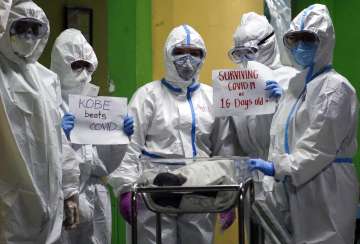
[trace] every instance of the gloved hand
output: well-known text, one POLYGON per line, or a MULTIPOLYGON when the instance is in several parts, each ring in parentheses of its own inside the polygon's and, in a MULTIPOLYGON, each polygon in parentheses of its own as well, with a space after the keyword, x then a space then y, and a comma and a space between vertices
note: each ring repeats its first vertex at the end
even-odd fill
POLYGON ((283 92, 282 88, 281 87, 278 83, 278 82, 270 80, 269 80, 267 81, 266 82, 266 86, 265 90, 269 90, 270 91, 270 95, 269 98, 273 98, 271 97, 277 98, 281 97, 281 96, 283 92))
POLYGON ((256 170, 260 170, 263 173, 268 176, 274 176, 275 174, 275 170, 273 162, 269 162, 261 159, 251 159, 247 161, 250 171, 256 170))
POLYGON ((64 201, 64 210, 65 218, 63 222, 63 225, 66 230, 75 229, 79 223, 79 214, 78 203, 77 199, 78 199, 77 195, 75 195, 65 200, 64 201))
POLYGON ((221 230, 224 231, 230 227, 233 223, 235 219, 236 214, 235 213, 234 209, 232 209, 225 212, 220 213, 220 220, 221 230))
POLYGON ((124 118, 123 126, 123 130, 126 135, 130 137, 134 132, 134 122, 133 117, 126 115, 124 118))
MULTIPOLYGON (((119 201, 119 205, 118 205, 120 213, 127 223, 131 224, 132 223, 131 214, 131 192, 126 192, 122 194, 121 193, 119 201)), ((137 204, 138 204, 137 208, 139 208, 139 198, 136 199, 138 199, 137 204)))
POLYGON ((74 127, 75 120, 75 116, 70 113, 65 113, 62 119, 62 121, 61 125, 66 136, 69 140, 70 133, 71 131, 74 127))

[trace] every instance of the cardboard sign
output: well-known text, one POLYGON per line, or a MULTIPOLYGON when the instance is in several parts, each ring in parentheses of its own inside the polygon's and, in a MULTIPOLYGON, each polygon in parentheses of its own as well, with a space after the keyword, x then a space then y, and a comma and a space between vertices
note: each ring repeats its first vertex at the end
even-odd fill
POLYGON ((249 115, 270 114, 275 113, 276 101, 277 100, 269 98, 270 92, 265 90, 267 80, 274 80, 274 78, 271 70, 266 66, 256 62, 248 62, 246 66, 243 66, 237 69, 231 69, 213 70, 212 74, 214 94, 213 92, 214 112, 216 117, 249 115))
POLYGON ((128 144, 129 140, 123 131, 123 121, 124 117, 127 113, 127 98, 111 97, 93 97, 77 95, 69 95, 69 111, 76 117, 74 129, 71 132, 70 137, 72 143, 79 144, 111 145, 120 144, 128 144))

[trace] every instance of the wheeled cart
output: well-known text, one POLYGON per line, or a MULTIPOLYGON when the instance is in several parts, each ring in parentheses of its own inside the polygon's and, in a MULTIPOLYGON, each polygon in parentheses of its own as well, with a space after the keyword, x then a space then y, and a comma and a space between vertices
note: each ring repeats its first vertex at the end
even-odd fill
POLYGON ((156 214, 156 243, 161 244, 161 214, 188 214, 211 213, 220 213, 235 207, 238 212, 238 236, 239 244, 245 244, 245 224, 250 216, 245 214, 245 203, 246 199, 250 199, 250 205, 254 198, 254 188, 252 178, 246 167, 246 158, 205 158, 203 159, 146 159, 141 161, 140 172, 145 177, 140 177, 140 180, 132 186, 131 192, 132 208, 132 244, 137 244, 137 202, 140 195, 143 199, 147 208, 156 214), (186 183, 179 186, 158 186, 153 184, 154 177, 162 172, 168 172, 177 175, 182 175, 189 178, 186 183), (158 206, 153 199, 154 194, 172 194, 183 195, 182 203, 177 207, 158 206), (207 202, 203 204, 189 204, 198 194, 203 195, 212 195, 217 197, 208 199, 201 197, 207 202), (201 185, 202 179, 194 181, 190 177, 201 178, 205 174, 207 178, 203 180, 206 185, 201 185))

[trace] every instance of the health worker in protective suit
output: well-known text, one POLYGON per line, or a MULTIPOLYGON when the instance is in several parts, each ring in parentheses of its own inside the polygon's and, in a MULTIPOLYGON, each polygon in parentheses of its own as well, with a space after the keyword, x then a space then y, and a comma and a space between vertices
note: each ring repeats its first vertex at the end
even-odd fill
POLYGON ((289 30, 284 36, 284 43, 290 52, 294 62, 301 70, 300 74, 290 80, 288 90, 282 97, 272 122, 270 133, 271 140, 268 160, 254 159, 249 161, 250 169, 259 170, 269 177, 273 177, 277 180, 274 194, 278 194, 281 187, 286 193, 279 203, 278 207, 284 209, 289 208, 293 232, 293 243, 298 244, 308 243, 349 244, 353 243, 358 193, 358 183, 352 159, 357 150, 356 133, 358 108, 356 92, 347 79, 335 71, 332 65, 333 52, 335 44, 335 31, 327 7, 319 4, 315 4, 302 11, 292 22, 289 30), (347 126, 343 126, 343 121, 347 121, 347 126))
POLYGON ((0 38, 1 38, 6 29, 6 27, 10 11, 10 9, 12 4, 12 0, 0 0, 0 38))
MULTIPOLYGON (((80 224, 75 228, 71 228, 63 233, 62 238, 62 243, 85 244, 91 243, 96 244, 100 243, 107 244, 111 244, 111 209, 110 196, 106 186, 107 177, 113 170, 117 168, 125 153, 127 145, 93 146, 95 145, 78 145, 72 144, 72 148, 76 153, 77 162, 73 162, 74 169, 78 163, 80 169, 79 202, 78 212, 80 216, 79 220, 80 224)), ((81 32, 75 29, 66 29, 56 40, 52 51, 51 62, 51 69, 58 74, 61 83, 62 107, 63 120, 62 125, 64 131, 69 140, 71 130, 74 126, 75 117, 69 113, 68 104, 69 94, 78 95, 98 96, 99 87, 91 84, 92 73, 96 70, 98 63, 96 55, 93 49, 81 33, 81 32)), ((133 132, 133 122, 130 117, 126 117, 124 121, 124 131, 129 137, 133 132)))
MULTIPOLYGON (((229 50, 228 54, 230 58, 234 63, 239 64, 250 61, 255 61, 265 65, 273 71, 276 81, 267 81, 267 89, 271 90, 270 96, 276 98, 280 97, 283 90, 287 89, 287 84, 289 79, 296 74, 296 69, 283 65, 280 61, 280 54, 273 27, 269 23, 265 16, 259 15, 253 12, 249 12, 242 16, 240 25, 237 28, 233 36, 234 43, 234 47, 229 50)), ((253 157, 257 157, 266 159, 268 153, 270 138, 269 134, 271 121, 273 114, 268 115, 246 116, 239 115, 231 118, 236 125, 236 130, 241 148, 247 156, 253 157)))
MULTIPOLYGON (((228 133, 230 123, 221 123, 214 118, 212 111, 213 89, 209 86, 199 82, 199 73, 206 56, 206 49, 202 37, 190 25, 181 25, 171 30, 164 47, 164 58, 166 70, 164 79, 151 82, 138 89, 131 99, 128 113, 134 117, 135 132, 126 154, 120 166, 111 176, 109 181, 117 193, 120 199, 119 206, 122 216, 130 223, 131 219, 130 186, 139 179, 138 165, 139 157, 162 158, 178 158, 209 157, 213 155, 219 155, 221 150, 224 154, 232 155, 231 149, 232 144, 229 138, 232 134, 228 133), (218 122, 224 126, 217 126, 218 122)), ((190 244, 194 243, 203 244, 212 243, 215 216, 212 214, 162 215, 162 241, 167 244, 184 243, 190 244)), ((146 209, 145 203, 141 202, 138 208, 138 242, 144 244, 155 243, 155 232, 156 215, 146 209)))
POLYGON ((59 239, 61 231, 63 218, 63 203, 61 161, 61 118, 59 113, 61 102, 60 85, 56 74, 52 72, 37 62, 47 42, 50 32, 48 19, 42 9, 31 1, 21 0, 23 1, 13 1, 5 33, 0 42, 0 139, 2 147, 2 157, 0 165, 0 243, 10 244, 19 243, 37 244, 41 243, 48 244, 54 243, 59 239))
MULTIPOLYGON (((233 36, 234 42, 234 47, 228 53, 230 59, 235 63, 240 64, 251 61, 255 61, 265 65, 272 70, 276 81, 266 81, 267 89, 270 89, 270 96, 279 99, 283 91, 287 90, 289 80, 298 73, 297 69, 281 64, 280 53, 274 29, 268 21, 266 17, 250 11, 242 16, 240 25, 237 28, 233 36)), ((246 116, 240 115, 231 117, 235 125, 239 145, 241 149, 240 154, 255 158, 267 159, 270 143, 270 128, 273 114, 246 116)), ((268 223, 271 227, 279 226, 279 230, 288 240, 288 231, 286 228, 286 223, 280 219, 287 218, 285 213, 281 211, 274 206, 271 192, 273 191, 271 182, 263 186, 263 174, 259 171, 253 178, 255 183, 256 203, 253 207, 262 209, 258 211, 264 211, 269 215, 274 217, 274 221, 276 217, 276 222, 268 223), (267 205, 264 203, 267 197, 267 205), (266 196, 270 194, 271 198, 266 196)))

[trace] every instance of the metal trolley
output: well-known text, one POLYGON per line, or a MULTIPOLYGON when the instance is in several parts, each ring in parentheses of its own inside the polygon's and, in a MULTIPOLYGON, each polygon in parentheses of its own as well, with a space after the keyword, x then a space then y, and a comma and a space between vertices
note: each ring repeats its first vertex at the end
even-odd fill
MULTIPOLYGON (((250 205, 254 200, 254 187, 252 177, 241 177, 236 184, 217 185, 197 186, 146 186, 136 183, 132 186, 131 192, 132 220, 131 233, 132 244, 138 244, 137 235, 137 201, 140 194, 144 200, 145 204, 148 209, 156 214, 156 244, 162 244, 161 235, 161 214, 178 214, 176 213, 187 214, 212 213, 220 213, 235 207, 237 208, 238 215, 238 236, 239 244, 245 244, 245 224, 246 220, 245 209, 245 203, 246 199, 250 199, 250 205), (194 194, 202 192, 200 193, 228 192, 232 192, 236 194, 236 199, 223 209, 207 209, 203 211, 199 209, 186 211, 174 209, 158 209, 155 207, 147 200, 149 195, 153 193, 169 193, 194 194), (250 197, 246 197, 248 193, 250 197)), ((245 167, 236 167, 236 170, 241 170, 245 167)), ((244 160, 244 158, 240 158, 240 160, 244 160)))

